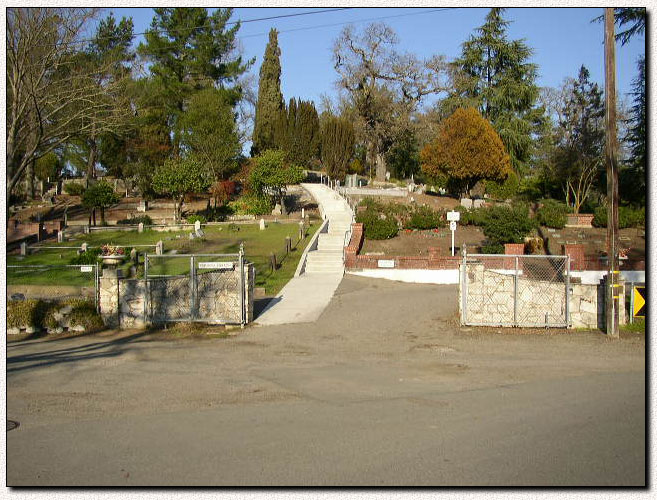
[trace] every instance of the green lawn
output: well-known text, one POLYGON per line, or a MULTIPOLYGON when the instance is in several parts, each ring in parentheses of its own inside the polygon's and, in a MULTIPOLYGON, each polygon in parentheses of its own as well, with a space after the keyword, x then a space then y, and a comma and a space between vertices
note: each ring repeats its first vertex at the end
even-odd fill
MULTIPOLYGON (((245 258, 256 265, 256 286, 265 287, 267 294, 276 294, 293 275, 301 255, 310 238, 320 225, 318 221, 313 221, 307 230, 305 238, 294 247, 299 229, 298 223, 270 223, 265 231, 260 231, 258 224, 206 226, 204 239, 189 240, 190 231, 170 232, 147 231, 140 233, 133 231, 102 231, 80 235, 62 244, 48 242, 47 246, 65 247, 70 246, 78 247, 85 241, 91 246, 100 246, 107 243, 118 245, 136 245, 155 244, 158 240, 163 240, 165 255, 173 251, 179 254, 219 254, 238 253, 240 242, 244 243, 245 258), (285 257, 285 236, 292 237, 293 251, 285 257), (270 252, 276 253, 279 268, 273 272, 270 267, 270 252)), ((16 270, 8 268, 7 284, 77 285, 86 286, 93 283, 93 274, 81 274, 78 268, 39 270, 16 270)), ((7 265, 57 265, 68 264, 77 253, 75 249, 61 249, 49 250, 44 249, 23 258, 14 254, 7 257, 7 265)), ((189 258, 166 258, 150 260, 149 274, 181 274, 189 272, 189 258)), ((138 248, 140 253, 155 254, 154 249, 138 248)), ((122 267, 127 272, 131 262, 127 262, 122 267)), ((137 275, 144 275, 141 265, 137 275)))

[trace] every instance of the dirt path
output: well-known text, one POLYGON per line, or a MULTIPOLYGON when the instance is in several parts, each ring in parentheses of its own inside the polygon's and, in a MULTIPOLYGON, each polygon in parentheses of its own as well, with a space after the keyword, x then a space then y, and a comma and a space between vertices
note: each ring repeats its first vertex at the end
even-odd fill
POLYGON ((619 440, 633 446, 625 460, 639 471, 630 477, 632 483, 641 482, 643 449, 634 445, 645 439, 645 427, 641 427, 645 371, 644 341, 640 336, 613 342, 596 333, 520 335, 456 328, 456 287, 408 284, 346 276, 328 308, 315 324, 249 328, 232 338, 176 341, 149 341, 140 333, 9 344, 7 363, 7 418, 19 421, 21 427, 8 433, 8 484, 497 484, 520 484, 533 478, 549 484, 602 484, 622 482, 606 447, 619 440), (493 454, 531 449, 513 439, 513 427, 525 429, 527 441, 546 439, 545 433, 564 425, 568 428, 547 446, 553 454, 540 458, 551 463, 538 476, 529 472, 514 478, 493 467, 493 454), (425 468, 441 442, 452 456, 453 475, 425 468), (464 471, 464 460, 490 456, 491 462, 476 474, 464 471), (632 417, 617 428, 600 412, 621 411, 632 410, 632 417), (202 466, 198 461, 210 459, 203 440, 216 439, 224 451, 202 466), (574 468, 568 458, 602 462, 595 473, 574 468), (163 450, 185 436, 189 446, 163 456, 163 450), (490 449, 477 451, 473 437, 492 440, 490 449), (432 426, 440 430, 422 446, 418 440, 432 426), (580 439, 579 454, 559 448, 580 439), (87 474, 73 467, 83 458, 92 470, 87 474), (347 454, 340 429, 354 438, 347 454), (73 446, 72 434, 80 456, 68 458, 65 452, 73 446), (394 475, 386 471, 398 460, 406 460, 394 475), (223 474, 212 473, 214 463, 222 465, 223 474), (498 442, 494 421, 506 439, 498 442), (618 432, 607 441, 600 439, 602 433, 618 432), (608 391, 611 379, 624 386, 608 391), (563 456, 565 462, 553 464, 554 455, 563 456), (122 476, 119 469, 132 470, 130 478, 122 476), (371 453, 375 449, 386 453, 377 459, 371 453), (376 448, 394 442, 393 450, 376 448), (45 459, 55 453, 62 462, 45 459), (469 429, 459 415, 473 423, 469 429), (114 451, 102 447, 113 441, 114 451), (82 437, 98 445, 82 444, 82 437))

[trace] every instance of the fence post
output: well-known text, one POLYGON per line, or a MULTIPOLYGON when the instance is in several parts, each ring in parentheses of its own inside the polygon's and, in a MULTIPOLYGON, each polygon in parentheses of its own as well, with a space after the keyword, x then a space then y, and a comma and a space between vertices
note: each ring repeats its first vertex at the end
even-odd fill
POLYGON ((291 237, 290 236, 286 236, 285 241, 286 239, 286 254, 290 252, 292 247, 291 241, 291 237))
POLYGON ((95 292, 94 296, 95 300, 95 308, 98 313, 100 313, 99 302, 100 289, 99 288, 99 265, 97 262, 94 267, 95 267, 94 272, 94 284, 95 292))
POLYGON ((147 325, 150 321, 149 309, 150 287, 148 277, 149 257, 148 253, 145 253, 144 258, 144 293, 145 294, 144 301, 144 321, 147 325))
POLYGON ((467 324, 467 250, 465 242, 462 249, 463 260, 462 267, 462 284, 463 282, 462 291, 462 321, 464 325, 467 324))
POLYGON ((514 282, 514 299, 513 322, 513 326, 517 327, 518 325, 517 315, 518 303, 518 258, 516 255, 515 259, 514 282))
POLYGON ((240 325, 243 329, 246 322, 245 299, 245 290, 244 267, 244 252, 243 241, 240 245, 239 255, 238 260, 240 281, 240 297, 241 323, 240 325))
POLYGON ((274 253, 270 253, 270 264, 272 268, 272 272, 276 271, 277 264, 276 261, 276 257, 274 253))
POLYGON ((196 316, 195 312, 196 306, 196 283, 195 262, 195 258, 192 254, 190 257, 190 320, 194 320, 196 316))
POLYGON ((629 323, 633 323, 634 313, 634 282, 632 282, 631 281, 629 291, 630 289, 630 302, 629 319, 629 323))
POLYGON ((566 320, 566 328, 570 328, 570 308, 569 304, 570 300, 570 255, 566 255, 566 302, 565 306, 566 320))

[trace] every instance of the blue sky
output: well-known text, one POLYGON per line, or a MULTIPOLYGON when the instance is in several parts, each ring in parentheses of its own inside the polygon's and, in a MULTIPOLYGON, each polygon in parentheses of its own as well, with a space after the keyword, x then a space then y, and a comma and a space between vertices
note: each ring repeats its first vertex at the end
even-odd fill
MULTIPOLYGON (((334 94, 336 75, 332 65, 331 52, 333 43, 346 23, 353 23, 358 27, 366 26, 365 20, 380 18, 397 32, 400 41, 398 49, 426 57, 436 54, 443 54, 450 60, 459 55, 462 43, 482 24, 487 13, 488 8, 461 8, 439 11, 434 8, 403 8, 361 8, 281 19, 244 23, 238 33, 246 58, 256 57, 256 62, 251 71, 257 76, 265 48, 269 29, 274 26, 280 31, 279 40, 282 70, 281 85, 285 99, 296 97, 314 100, 317 104, 322 93, 334 94)), ((589 22, 602 13, 602 8, 509 8, 504 15, 511 23, 507 35, 512 39, 523 38, 534 51, 532 59, 539 67, 538 84, 542 86, 558 86, 566 76, 575 76, 583 63, 589 70, 593 80, 604 86, 603 48, 603 24, 589 22)), ((640 35, 624 46, 617 45, 617 81, 619 97, 630 91, 632 79, 636 77, 636 61, 638 56, 645 53, 645 38, 640 35)), ((236 8, 232 20, 242 20, 311 11, 308 7, 294 8, 236 8)), ((132 16, 136 32, 144 32, 150 25, 153 15, 151 8, 113 8, 116 17, 132 16)))

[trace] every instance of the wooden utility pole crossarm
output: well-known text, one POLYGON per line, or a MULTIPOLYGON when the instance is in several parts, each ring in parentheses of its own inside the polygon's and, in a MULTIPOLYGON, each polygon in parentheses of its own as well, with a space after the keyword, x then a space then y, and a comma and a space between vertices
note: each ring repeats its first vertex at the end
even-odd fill
POLYGON ((619 298, 620 290, 618 278, 619 274, 617 252, 618 222, 618 199, 617 137, 616 120, 616 80, 614 18, 614 8, 605 8, 605 131, 606 135, 605 154, 607 178, 607 240, 608 272, 605 309, 606 317, 606 333, 611 337, 617 338, 619 334, 619 298))

